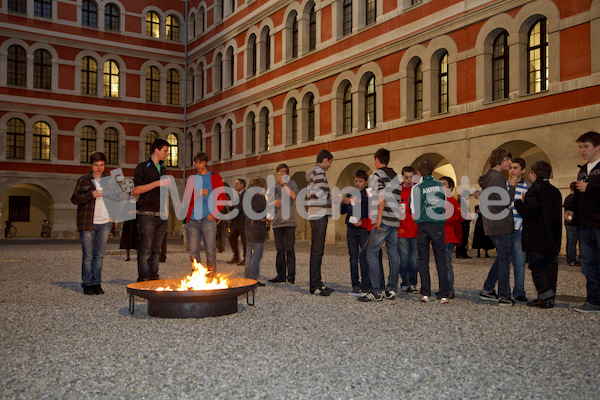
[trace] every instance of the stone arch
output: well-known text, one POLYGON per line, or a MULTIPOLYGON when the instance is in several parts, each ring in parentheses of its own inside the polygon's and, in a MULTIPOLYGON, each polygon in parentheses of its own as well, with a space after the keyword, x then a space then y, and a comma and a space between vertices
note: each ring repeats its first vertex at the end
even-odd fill
MULTIPOLYGON (((435 167, 432 175, 435 179, 439 179, 444 176, 448 176, 452 178, 458 187, 457 179, 457 175, 454 167, 446 157, 441 154, 437 153, 425 153, 415 159, 411 165, 417 171, 417 166, 419 161, 425 158, 431 160, 435 167)), ((418 176, 418 171, 414 174, 418 176)))
MULTIPOLYGON (((17 229, 17 233, 16 237, 39 237, 43 220, 46 219, 50 221, 50 226, 52 229, 54 222, 54 210, 55 202, 53 197, 43 180, 36 183, 19 183, 9 188, 5 188, 0 194, 2 210, 1 215, 4 216, 3 220, 7 220, 10 215, 9 205, 11 196, 17 196, 29 198, 29 221, 16 221, 12 223, 17 229)), ((52 236, 57 236, 54 232, 52 236)), ((4 230, 1 234, 4 235, 4 230)))
MULTIPOLYGON (((503 148, 511 152, 512 158, 521 158, 525 160, 528 171, 532 164, 538 161, 546 161, 552 165, 550 158, 542 148, 536 144, 525 140, 513 140, 504 143, 497 147, 503 148)), ((490 168, 489 160, 486 160, 482 170, 482 175, 486 173, 490 168)), ((528 174, 524 174, 523 178, 527 181, 531 183, 528 174)), ((508 173, 504 173, 505 177, 508 178, 508 173)), ((553 178, 554 170, 550 177, 553 178)))

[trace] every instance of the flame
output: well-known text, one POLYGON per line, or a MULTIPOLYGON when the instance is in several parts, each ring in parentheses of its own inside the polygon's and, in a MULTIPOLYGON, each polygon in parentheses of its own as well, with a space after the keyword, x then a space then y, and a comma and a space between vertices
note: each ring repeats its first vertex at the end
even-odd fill
POLYGON ((220 274, 214 274, 206 268, 200 263, 193 259, 192 262, 193 273, 181 280, 180 285, 174 289, 169 286, 156 288, 155 291, 173 291, 202 290, 211 290, 228 288, 228 275, 220 274))

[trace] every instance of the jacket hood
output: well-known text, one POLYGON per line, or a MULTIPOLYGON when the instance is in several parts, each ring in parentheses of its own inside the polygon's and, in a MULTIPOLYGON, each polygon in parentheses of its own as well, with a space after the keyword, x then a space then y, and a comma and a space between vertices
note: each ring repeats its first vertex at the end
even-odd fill
MULTIPOLYGON (((482 176, 478 179, 478 184, 484 189, 490 186, 490 182, 493 178, 498 176, 498 175, 502 176, 503 175, 499 172, 495 170, 490 169, 482 176)), ((503 176, 502 179, 504 179, 503 176)))

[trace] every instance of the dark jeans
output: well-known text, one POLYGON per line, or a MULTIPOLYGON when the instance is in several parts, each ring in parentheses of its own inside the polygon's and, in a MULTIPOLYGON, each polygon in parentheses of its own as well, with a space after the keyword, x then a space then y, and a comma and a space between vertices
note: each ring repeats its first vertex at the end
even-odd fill
POLYGON ((93 231, 80 231, 80 236, 82 244, 82 286, 95 285, 101 283, 101 272, 106 244, 112 228, 112 221, 104 224, 93 224, 93 231))
POLYGON ((431 284, 429 268, 430 244, 433 249, 439 280, 439 291, 440 297, 448 297, 450 292, 448 281, 448 271, 446 263, 446 252, 444 228, 444 224, 430 223, 420 223, 418 226, 417 240, 418 262, 418 269, 421 282, 420 295, 431 296, 431 284))
POLYGON ((264 249, 264 242, 260 243, 256 243, 248 242, 247 247, 247 252, 245 256, 245 278, 253 279, 258 280, 260 272, 260 261, 261 261, 264 249))
POLYGON ((295 254, 295 227, 282 227, 273 229, 276 249, 276 270, 277 274, 276 279, 282 279, 295 280, 295 265, 296 261, 295 254))
POLYGON ((240 258, 239 256, 238 237, 242 237, 241 238, 243 249, 243 255, 245 258, 246 252, 246 237, 244 228, 239 229, 235 227, 231 227, 229 235, 229 242, 231 247, 233 251, 234 259, 239 260, 240 258))
POLYGON ((321 269, 322 259, 324 252, 325 239, 326 235, 328 219, 326 216, 315 220, 310 220, 311 230, 311 240, 310 263, 310 288, 311 292, 323 286, 321 275, 321 269))
POLYGON ((510 264, 512 256, 512 233, 506 233, 508 234, 492 235, 490 237, 497 251, 497 257, 489 272, 483 288, 484 292, 491 293, 494 288, 496 280, 498 281, 498 296, 502 299, 508 300, 511 296, 510 283, 510 264))
POLYGON ((139 215, 138 221, 139 235, 138 268, 138 280, 148 278, 158 278, 159 258, 163 241, 167 230, 167 221, 158 216, 146 215, 139 215))
POLYGON ((348 225, 347 230, 347 239, 349 255, 351 281, 353 289, 360 289, 364 290, 370 288, 369 274, 366 253, 361 251, 368 239, 369 233, 366 229, 348 225), (360 263, 360 279, 359 276, 359 261, 360 263))
POLYGON ((538 298, 544 300, 554 299, 556 295, 557 278, 558 268, 558 254, 548 254, 532 251, 527 252, 527 257, 532 275, 533 282, 538 293, 538 298))
POLYGON ((566 259, 568 263, 573 263, 577 261, 577 250, 578 234, 578 230, 576 226, 565 226, 566 230, 566 259))
POLYGON ((583 228, 579 228, 578 231, 580 246, 580 260, 582 268, 582 272, 586 278, 586 283, 587 295, 586 302, 595 305, 600 306, 600 229, 583 228))

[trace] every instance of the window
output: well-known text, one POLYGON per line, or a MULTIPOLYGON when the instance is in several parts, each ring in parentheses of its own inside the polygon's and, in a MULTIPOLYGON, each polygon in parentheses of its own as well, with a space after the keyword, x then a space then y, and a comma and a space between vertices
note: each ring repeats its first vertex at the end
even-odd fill
POLYGON ((8 48, 7 63, 7 83, 11 85, 26 87, 26 52, 21 46, 13 45, 8 48))
POLYGON ((256 126, 255 115, 252 111, 248 114, 246 127, 247 131, 247 148, 250 154, 254 154, 256 151, 256 126))
POLYGON ((120 30, 120 10, 118 6, 114 4, 110 3, 105 6, 105 30, 118 31, 120 30))
POLYGON ((25 14, 26 12, 26 4, 27 0, 9 0, 8 3, 8 11, 10 12, 21 13, 25 14))
POLYGON ((93 127, 89 126, 82 127, 80 142, 80 162, 85 163, 89 162, 89 158, 90 154, 96 150, 96 131, 93 127))
POLYGON ((499 100, 508 98, 509 90, 509 64, 508 33, 503 30, 496 38, 493 43, 492 56, 492 100, 499 100))
POLYGON ((376 122, 376 97, 375 78, 373 75, 368 81, 366 86, 365 99, 365 128, 370 129, 375 128, 376 122))
POLYGON ((271 61, 271 44, 270 29, 267 28, 267 29, 262 32, 265 32, 265 45, 264 50, 265 50, 264 54, 265 64, 265 70, 266 70, 270 69, 271 61))
POLYGON ((97 95, 97 63, 95 59, 91 57, 85 57, 82 59, 81 76, 81 93, 88 95, 97 95))
POLYGON ((227 50, 226 57, 227 82, 227 86, 231 86, 234 84, 235 78, 235 57, 233 47, 229 47, 227 50))
POLYGON ((104 97, 119 97, 119 69, 118 65, 115 61, 111 60, 107 60, 104 64, 104 74, 103 79, 104 89, 104 97))
POLYGON ((442 57, 439 63, 438 80, 438 94, 439 106, 438 113, 447 113, 448 111, 448 53, 446 52, 442 57))
POLYGON ((217 151, 217 155, 216 159, 220 162, 222 155, 222 149, 221 130, 221 125, 217 124, 215 132, 215 139, 217 142, 215 148, 216 146, 217 151))
POLYGON ((256 75, 257 71, 257 52, 256 35, 252 34, 250 37, 248 44, 248 76, 252 76, 256 75))
POLYGON ((119 160, 118 157, 118 131, 114 128, 107 128, 104 133, 104 152, 107 158, 107 164, 118 164, 119 160))
POLYGON ((193 159, 194 155, 193 148, 193 138, 191 133, 187 136, 186 147, 188 149, 186 149, 189 155, 189 165, 192 166, 193 164, 193 159))
POLYGON ((51 74, 52 70, 51 57, 50 53, 47 50, 39 49, 34 52, 34 88, 43 89, 51 89, 51 74))
POLYGON ((315 138, 315 112, 314 97, 311 93, 308 100, 307 115, 307 141, 313 141, 315 138))
POLYGON ((294 145, 298 143, 298 119, 297 102, 295 99, 291 99, 289 103, 289 110, 291 114, 290 135, 290 140, 289 144, 294 145))
POLYGON ((344 0, 343 3, 343 35, 347 35, 352 33, 352 0, 344 0))
POLYGON ((226 125, 227 141, 228 146, 227 151, 227 158, 233 158, 234 152, 234 138, 233 125, 231 120, 229 120, 226 125))
POLYGON ((297 18, 295 13, 293 19, 292 23, 291 40, 292 44, 291 55, 292 58, 298 58, 299 38, 298 22, 297 18))
POLYGON ((222 56, 219 52, 216 57, 213 66, 213 77, 214 87, 215 91, 221 91, 223 88, 223 67, 222 56))
POLYGON ((195 38, 196 34, 196 17, 194 13, 191 13, 190 18, 189 16, 189 21, 191 21, 191 22, 188 28, 189 29, 188 36, 191 39, 195 38))
POLYGON ((271 146, 270 127, 269 116, 270 118, 269 109, 263 108, 261 112, 261 118, 260 122, 262 133, 262 151, 268 151, 271 146))
POLYGON ((7 122, 6 141, 6 157, 16 159, 25 159, 25 125, 23 121, 14 117, 7 122))
POLYGON ((160 19, 157 13, 153 11, 149 11, 146 15, 146 36, 150 37, 159 38, 160 36, 160 19))
POLYGON ((146 69, 146 102, 160 102, 160 94, 159 89, 160 79, 159 72, 158 68, 154 66, 151 66, 146 69))
POLYGON ((34 16, 39 17, 47 18, 51 18, 52 16, 52 0, 34 0, 34 16))
POLYGON ((91 0, 83 0, 82 5, 82 15, 81 17, 82 25, 93 27, 97 27, 97 6, 95 2, 91 0))
POLYGON ((167 75, 167 104, 171 104, 175 105, 179 104, 179 83, 180 79, 178 71, 174 69, 169 69, 167 75))
POLYGON ((309 51, 314 50, 316 47, 317 35, 317 30, 316 13, 314 3, 309 13, 309 51))
POLYGON ((195 88, 194 73, 193 69, 189 69, 187 75, 186 80, 186 82, 188 89, 187 93, 188 99, 187 98, 188 104, 192 104, 195 99, 195 88))
POLYGON ((48 125, 44 122, 38 122, 34 124, 33 129, 32 157, 35 160, 50 160, 50 129, 48 125))
POLYGON ((530 30, 528 36, 528 44, 527 48, 528 60, 528 93, 535 93, 547 90, 548 86, 548 36, 546 28, 547 19, 541 19, 530 30))
POLYGON ((168 40, 175 41, 179 41, 179 21, 177 17, 171 15, 166 17, 166 36, 168 40))
POLYGON ((343 129, 342 134, 350 134, 352 131, 353 120, 352 115, 352 99, 351 86, 349 83, 344 90, 343 99, 343 129))
POLYGON ((148 131, 146 135, 145 148, 145 157, 146 159, 150 158, 151 154, 151 147, 153 143, 158 137, 158 136, 157 132, 153 131, 148 131))
POLYGON ((201 7, 198 13, 198 21, 199 33, 203 33, 204 32, 205 14, 204 9, 205 8, 201 7))
POLYGON ((376 22, 376 0, 365 0, 366 2, 366 22, 365 20, 366 25, 370 25, 376 22))
POLYGON ((9 196, 9 220, 16 222, 30 222, 30 196, 9 196))
POLYGON ((421 118, 423 113, 423 82, 422 63, 419 59, 414 69, 414 111, 413 118, 421 118))
MULTIPOLYGON (((203 142, 203 134, 201 130, 198 130, 196 134, 196 139, 198 142, 199 143, 198 148, 200 152, 202 152, 204 151, 203 142)), ((193 159, 192 160, 192 165, 193 163, 193 159)), ((192 157, 193 158, 193 154, 192 157)))
POLYGON ((179 149, 178 144, 178 138, 176 134, 171 133, 168 134, 166 139, 170 146, 169 151, 167 157, 164 164, 168 167, 178 167, 178 153, 179 149))
POLYGON ((199 83, 199 98, 201 99, 203 98, 204 90, 204 68, 203 64, 200 64, 199 67, 198 75, 199 83))

